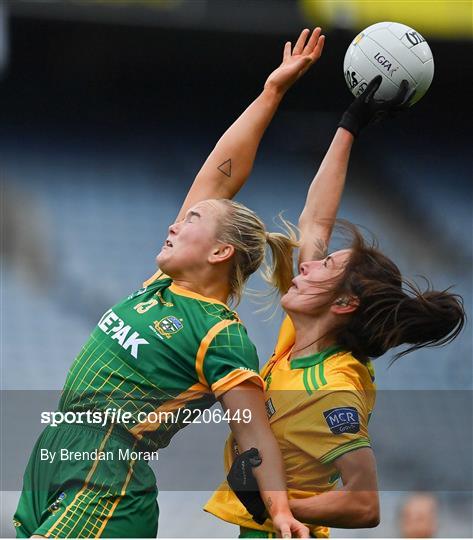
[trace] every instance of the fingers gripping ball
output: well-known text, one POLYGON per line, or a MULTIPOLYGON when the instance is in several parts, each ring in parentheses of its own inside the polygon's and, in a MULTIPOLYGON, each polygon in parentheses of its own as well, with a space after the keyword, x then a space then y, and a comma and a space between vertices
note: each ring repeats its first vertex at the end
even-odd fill
POLYGON ((350 105, 343 115, 338 126, 350 131, 356 137, 362 129, 368 125, 376 122, 389 115, 392 115, 398 111, 405 109, 411 92, 407 81, 403 80, 394 97, 388 100, 381 100, 377 99, 377 94, 383 78, 378 74, 368 85, 365 89, 350 105))
POLYGON ((377 95, 378 100, 389 100, 393 98, 400 88, 403 80, 407 81, 411 90, 408 102, 410 106, 418 101, 427 91, 432 81, 434 73, 434 63, 432 53, 429 46, 423 37, 415 30, 405 25, 394 22, 381 22, 370 26, 358 34, 351 43, 346 53, 343 67, 346 81, 350 90, 355 96, 359 96, 366 88, 371 80, 379 74, 382 78, 377 95))

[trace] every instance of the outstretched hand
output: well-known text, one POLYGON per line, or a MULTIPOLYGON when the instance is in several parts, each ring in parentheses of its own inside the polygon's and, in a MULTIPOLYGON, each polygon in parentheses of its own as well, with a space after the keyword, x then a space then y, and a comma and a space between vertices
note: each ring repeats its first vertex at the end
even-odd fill
POLYGON ((321 28, 316 27, 310 36, 310 29, 304 29, 301 33, 294 47, 291 52, 291 42, 286 42, 283 52, 283 59, 281 65, 270 74, 265 84, 265 88, 273 88, 279 92, 285 93, 320 57, 322 53, 325 40, 325 36, 321 35, 321 28))
POLYGON ((396 112, 406 109, 414 93, 413 91, 409 92, 409 84, 407 80, 402 81, 396 94, 391 100, 375 100, 375 94, 381 84, 383 76, 379 75, 372 79, 362 94, 353 101, 343 115, 338 126, 350 131, 356 137, 362 129, 368 125, 376 122, 396 112))

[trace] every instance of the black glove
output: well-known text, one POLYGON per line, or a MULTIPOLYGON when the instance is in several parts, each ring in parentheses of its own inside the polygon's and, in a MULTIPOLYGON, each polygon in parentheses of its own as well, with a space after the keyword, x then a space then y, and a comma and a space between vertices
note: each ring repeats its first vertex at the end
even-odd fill
POLYGON ((253 467, 257 467, 263 462, 256 448, 251 448, 236 457, 227 476, 228 483, 238 498, 252 516, 254 521, 259 524, 263 524, 267 517, 266 509, 263 501, 260 495, 258 486, 252 470, 253 467))
POLYGON ((361 130, 369 124, 374 123, 394 112, 402 110, 408 107, 408 103, 413 96, 414 92, 411 92, 408 97, 409 88, 409 84, 407 80, 403 80, 396 95, 390 100, 378 100, 374 99, 374 94, 378 89, 382 81, 382 76, 379 75, 372 79, 362 94, 354 100, 343 114, 338 126, 348 130, 356 137, 361 130))

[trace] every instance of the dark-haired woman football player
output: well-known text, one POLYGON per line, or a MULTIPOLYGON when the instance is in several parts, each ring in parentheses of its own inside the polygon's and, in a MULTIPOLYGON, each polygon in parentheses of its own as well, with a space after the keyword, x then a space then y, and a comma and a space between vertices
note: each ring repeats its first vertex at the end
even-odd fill
MULTIPOLYGON (((375 405, 374 375, 371 361, 395 347, 405 346, 395 358, 423 347, 443 345, 454 339, 462 329, 465 317, 461 298, 449 291, 421 290, 405 281, 396 265, 373 244, 368 244, 355 226, 345 223, 344 228, 353 238, 347 248, 327 254, 327 249, 332 233, 345 181, 352 144, 361 130, 370 123, 405 105, 409 100, 407 83, 403 83, 396 97, 388 102, 376 101, 376 92, 381 80, 378 76, 368 86, 362 95, 355 99, 342 117, 330 147, 309 189, 305 206, 299 220, 300 239, 299 274, 286 285, 287 292, 282 296, 281 304, 287 316, 282 325, 274 354, 261 372, 265 382, 267 414, 283 455, 291 508, 296 517, 308 525, 314 537, 328 537, 330 526, 344 528, 376 527, 380 519, 375 459, 368 432, 368 422, 375 405), (335 489, 340 477, 342 489, 335 489)), ((222 519, 241 526, 241 537, 273 537, 277 533, 259 500, 257 492, 251 492, 251 472, 257 470, 258 458, 254 451, 243 453, 231 436, 225 448, 225 460, 227 471, 234 462, 229 478, 239 497, 224 482, 204 508, 222 519)))

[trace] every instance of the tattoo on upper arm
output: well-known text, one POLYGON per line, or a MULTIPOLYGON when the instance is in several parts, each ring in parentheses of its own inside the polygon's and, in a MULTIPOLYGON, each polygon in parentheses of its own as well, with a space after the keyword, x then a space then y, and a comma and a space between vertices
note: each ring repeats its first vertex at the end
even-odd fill
POLYGON ((269 510, 272 506, 273 502, 271 498, 272 497, 268 497, 267 499, 267 503, 266 505, 268 509, 269 510))
POLYGON ((231 178, 232 166, 231 158, 225 161, 217 167, 217 169, 228 177, 231 178))

